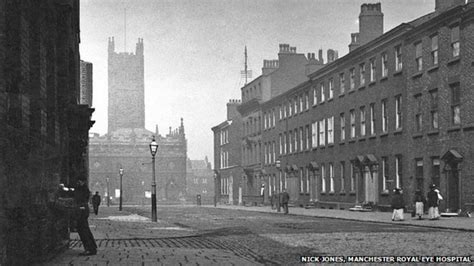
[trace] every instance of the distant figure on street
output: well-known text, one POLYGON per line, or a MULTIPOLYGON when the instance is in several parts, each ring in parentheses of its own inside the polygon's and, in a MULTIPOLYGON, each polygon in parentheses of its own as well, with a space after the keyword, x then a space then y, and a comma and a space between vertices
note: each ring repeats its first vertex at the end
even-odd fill
POLYGON ((88 224, 89 210, 88 201, 89 203, 90 192, 85 181, 86 180, 79 179, 78 184, 74 191, 74 198, 77 205, 78 205, 79 211, 77 219, 77 230, 84 247, 85 251, 79 255, 84 256, 95 255, 97 252, 97 246, 94 238, 88 224))
POLYGON ((438 207, 439 207, 440 194, 437 192, 436 185, 432 184, 430 187, 430 190, 427 195, 428 213, 429 219, 432 220, 436 220, 440 218, 439 211, 438 207))
POLYGON ((92 197, 92 203, 95 215, 99 214, 98 213, 99 206, 101 202, 101 198, 98 191, 96 191, 96 192, 92 197))
POLYGON ((290 197, 286 190, 287 189, 284 189, 281 195, 281 202, 284 209, 284 214, 288 214, 288 204, 290 197))
POLYGON ((404 219, 404 212, 405 204, 402 193, 400 188, 395 188, 394 193, 391 204, 393 211, 392 217, 392 221, 403 221, 404 219))
POLYGON ((415 204, 415 215, 418 216, 418 219, 421 220, 424 213, 424 206, 426 202, 426 201, 424 197, 421 192, 421 190, 417 189, 415 192, 415 196, 414 200, 415 204))
POLYGON ((272 194, 271 198, 270 196, 271 204, 271 208, 272 210, 276 208, 276 202, 278 198, 277 199, 276 191, 273 191, 272 194))

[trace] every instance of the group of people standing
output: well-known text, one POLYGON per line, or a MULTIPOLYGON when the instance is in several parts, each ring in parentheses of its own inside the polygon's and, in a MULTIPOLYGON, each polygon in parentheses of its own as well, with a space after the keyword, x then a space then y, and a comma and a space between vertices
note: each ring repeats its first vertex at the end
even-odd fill
MULTIPOLYGON (((423 219, 425 204, 428 208, 428 216, 430 220, 436 220, 440 218, 439 209, 439 203, 443 198, 440 192, 434 184, 430 186, 430 190, 427 194, 426 199, 418 188, 415 192, 414 203, 415 207, 415 211, 414 216, 421 220, 423 219)), ((393 210, 392 221, 404 221, 404 216, 405 202, 402 193, 402 189, 396 188, 393 196, 391 206, 393 210)))
POLYGON ((284 214, 288 214, 289 212, 288 205, 290 197, 285 188, 281 193, 276 193, 274 190, 272 196, 270 197, 272 210, 276 208, 279 212, 282 207, 284 211, 284 214))

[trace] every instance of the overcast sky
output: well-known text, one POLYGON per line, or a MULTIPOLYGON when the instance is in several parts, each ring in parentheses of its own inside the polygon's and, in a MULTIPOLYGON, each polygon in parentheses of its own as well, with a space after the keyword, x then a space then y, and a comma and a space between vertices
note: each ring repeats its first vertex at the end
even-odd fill
MULTIPOLYGON (((325 58, 327 48, 338 50, 340 57, 347 54, 350 40, 350 33, 359 31, 357 22, 360 11, 360 5, 371 1, 354 0, 157 0, 81 0, 81 39, 80 50, 82 59, 93 63, 93 106, 95 110, 93 118, 96 122, 91 131, 102 134, 107 133, 107 38, 114 35, 116 52, 134 52, 138 37, 144 39, 146 128, 153 131, 157 123, 161 134, 165 135, 169 129, 178 127, 182 116, 188 141, 188 156, 192 159, 203 159, 206 155, 213 164, 213 136, 210 128, 226 120, 226 104, 229 99, 240 99, 240 88, 244 85, 240 73, 244 64, 244 46, 248 48, 248 64, 255 78, 260 75, 264 59, 276 59, 280 43, 286 43, 296 47, 298 53, 317 52, 321 47, 325 58), (126 43, 124 20, 126 9, 126 43)), ((384 33, 398 25, 434 11, 434 0, 380 0, 384 14, 384 33)))

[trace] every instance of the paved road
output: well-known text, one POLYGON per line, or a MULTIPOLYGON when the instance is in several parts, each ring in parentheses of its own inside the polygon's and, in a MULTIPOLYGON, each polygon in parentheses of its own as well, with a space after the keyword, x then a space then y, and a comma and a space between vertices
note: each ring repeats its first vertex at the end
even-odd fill
POLYGON ((144 219, 149 218, 149 208, 133 207, 126 207, 119 213, 116 208, 102 208, 99 216, 91 215, 90 223, 99 247, 97 256, 85 257, 77 256, 82 250, 82 246, 76 234, 72 234, 71 249, 45 265, 266 265, 292 265, 299 264, 300 256, 318 256, 323 255, 346 256, 366 255, 389 256, 454 255, 467 256, 474 250, 473 241, 474 233, 394 224, 370 223, 370 222, 266 213, 187 206, 159 206, 158 211, 158 223, 153 223, 144 219))

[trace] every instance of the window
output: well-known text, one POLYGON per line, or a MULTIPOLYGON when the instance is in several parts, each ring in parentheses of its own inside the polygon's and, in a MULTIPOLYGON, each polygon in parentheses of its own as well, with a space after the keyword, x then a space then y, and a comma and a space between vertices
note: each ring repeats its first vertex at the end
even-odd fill
POLYGON ((356 111, 352 110, 350 112, 350 125, 351 123, 350 136, 351 138, 355 138, 356 134, 355 121, 355 112, 356 111))
POLYGON ((402 127, 402 112, 401 108, 402 100, 401 95, 399 95, 395 97, 395 102, 396 116, 395 125, 396 129, 401 129, 402 127))
POLYGON ((293 151, 293 132, 291 131, 289 131, 288 137, 289 153, 292 153, 293 151))
POLYGON ((454 57, 458 57, 460 54, 460 45, 459 38, 460 36, 459 25, 451 28, 451 44, 452 56, 454 57))
POLYGON ((382 191, 384 192, 388 192, 388 188, 387 183, 389 175, 388 158, 386 157, 382 157, 382 163, 381 167, 382 167, 381 171, 382 175, 382 191))
POLYGON ((305 131, 306 135, 305 134, 306 138, 305 145, 304 149, 307 150, 309 148, 309 144, 311 140, 310 137, 311 139, 310 129, 309 125, 306 125, 306 133, 305 131))
POLYGON ((419 95, 415 95, 415 128, 416 132, 421 132, 422 130, 422 108, 421 103, 422 105, 421 98, 421 94, 417 94, 419 95))
POLYGON ((267 118, 268 118, 266 113, 264 113, 264 129, 267 129, 267 118))
POLYGON ((415 44, 415 55, 416 71, 422 71, 423 67, 422 56, 422 42, 419 42, 415 44))
POLYGON ((281 155, 283 150, 283 146, 281 145, 283 145, 282 140, 282 134, 279 134, 279 154, 281 155))
POLYGON ((343 192, 345 191, 345 163, 346 162, 342 161, 340 163, 340 191, 343 192))
POLYGON ((382 132, 387 132, 388 130, 388 125, 387 108, 387 102, 386 100, 382 100, 381 106, 382 118, 382 132))
POLYGON ((299 98, 299 109, 301 113, 304 109, 303 102, 304 104, 303 95, 300 95, 299 98))
POLYGON ((353 162, 351 162, 350 171, 350 191, 353 192, 355 191, 355 178, 356 180, 354 168, 355 166, 353 162))
POLYGON ((295 129, 294 132, 294 152, 297 152, 298 150, 298 129, 295 129))
POLYGON ((440 161, 438 157, 433 157, 432 160, 431 177, 432 175, 432 184, 435 184, 438 188, 440 184, 440 161))
POLYGON ((361 107, 360 110, 360 134, 362 137, 365 136, 366 132, 366 114, 365 107, 361 107))
POLYGON ((461 100, 461 94, 459 82, 454 84, 450 85, 451 89, 452 98, 451 102, 452 118, 452 123, 453 125, 457 125, 461 124, 460 104, 461 100))
POLYGON ((325 178, 326 180, 325 171, 325 165, 323 164, 322 163, 320 167, 321 175, 321 192, 324 193, 326 192, 326 185, 325 178))
POLYGON ((283 154, 287 154, 287 136, 286 131, 283 135, 283 154))
POLYGON ((265 143, 264 146, 264 164, 268 164, 268 150, 267 143, 265 143))
POLYGON ((363 64, 360 64, 359 69, 359 76, 360 84, 361 86, 365 84, 365 63, 361 63, 363 64))
POLYGON ((333 133, 334 123, 334 117, 331 117, 327 119, 327 140, 328 144, 330 144, 334 143, 334 137, 333 133))
POLYGON ((306 176, 306 191, 304 192, 309 193, 310 185, 309 170, 307 167, 305 172, 306 176))
POLYGON ((328 99, 332 99, 333 98, 334 90, 334 82, 332 78, 329 81, 328 86, 329 94, 328 99))
POLYGON ((315 88, 313 88, 313 106, 317 104, 318 100, 317 102, 317 89, 315 88))
POLYGON ((333 193, 334 193, 335 189, 334 188, 334 173, 333 164, 331 163, 329 163, 329 171, 330 187, 330 192, 333 193))
POLYGON ((294 114, 296 115, 298 112, 298 96, 295 96, 294 101, 294 114))
POLYGON ((320 102, 324 102, 325 100, 325 96, 324 85, 322 82, 320 85, 320 102))
POLYGON ((317 122, 313 122, 312 125, 312 148, 318 147, 317 146, 317 122))
POLYGON ((305 147, 303 146, 305 146, 303 133, 304 133, 303 127, 300 127, 299 133, 300 135, 300 140, 299 138, 300 146, 300 151, 303 151, 305 147))
POLYGON ((397 188, 401 188, 402 184, 402 165, 401 156, 396 156, 395 159, 395 171, 396 169, 395 175, 396 179, 395 181, 395 185, 397 188))
POLYGON ((272 112, 272 127, 275 127, 275 109, 273 109, 272 112))
POLYGON ((382 77, 387 77, 388 73, 388 58, 386 53, 384 53, 381 55, 382 71, 382 77))
POLYGON ((283 111, 283 118, 286 118, 287 116, 286 104, 285 103, 282 107, 283 111))
POLYGON ((342 73, 339 75, 340 85, 340 94, 344 94, 345 90, 345 77, 344 73, 342 73))
POLYGON ((415 175, 416 185, 416 189, 423 190, 424 179, 423 178, 423 159, 419 158, 421 159, 415 159, 415 175))
POLYGON ((320 121, 319 122, 319 146, 324 146, 325 144, 325 121, 324 119, 320 121))
POLYGON ((395 46, 395 67, 396 71, 401 71, 402 69, 402 48, 401 46, 397 46, 396 48, 395 46))
POLYGON ((309 92, 306 92, 305 95, 305 110, 308 110, 309 106, 309 92))
POLYGON ((433 35, 431 38, 431 55, 432 65, 437 65, 438 63, 438 35, 433 35))
POLYGON ((376 70, 375 59, 371 59, 370 62, 370 82, 374 82, 376 78, 376 70))
POLYGON ((345 117, 344 113, 341 113, 340 116, 340 139, 342 143, 345 139, 345 117))
POLYGON ((430 91, 431 111, 431 128, 433 129, 437 129, 439 128, 438 117, 438 93, 437 89, 433 89, 435 90, 430 91))
POLYGON ((293 113, 293 104, 291 99, 288 104, 288 117, 291 117, 293 113))
POLYGON ((276 159, 276 150, 275 152, 276 143, 277 142, 273 141, 272 146, 272 156, 273 154, 272 161, 270 162, 275 163, 276 159))
POLYGON ((280 121, 283 117, 282 108, 281 104, 278 108, 279 110, 279 119, 280 121))
POLYGON ((375 103, 371 103, 370 106, 370 135, 375 135, 375 103))
POLYGON ((299 172, 300 190, 299 192, 301 193, 304 193, 304 184, 303 173, 303 169, 301 169, 297 172, 299 172))
POLYGON ((355 69, 353 68, 351 69, 350 70, 350 90, 353 90, 355 87, 355 69))

